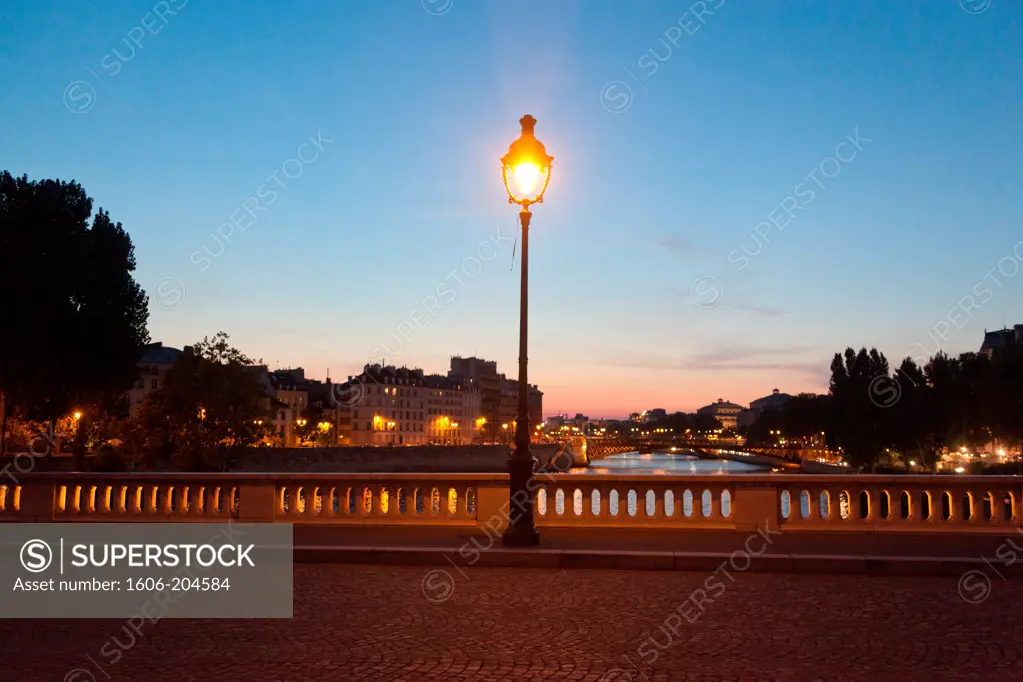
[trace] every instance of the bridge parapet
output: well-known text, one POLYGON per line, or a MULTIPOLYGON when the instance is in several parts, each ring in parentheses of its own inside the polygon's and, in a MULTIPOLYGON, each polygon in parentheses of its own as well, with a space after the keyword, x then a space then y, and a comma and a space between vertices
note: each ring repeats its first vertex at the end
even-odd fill
MULTIPOLYGON (((1003 533, 1020 528, 1023 481, 1022 477, 741 474, 737 475, 545 474, 538 475, 534 489, 538 526, 614 527, 739 530, 768 526, 790 531, 832 531, 976 533, 1003 533)), ((222 522, 228 520, 335 525, 442 525, 497 529, 505 527, 511 510, 507 474, 51 474, 23 474, 16 483, 0 484, 0 522, 222 522)))

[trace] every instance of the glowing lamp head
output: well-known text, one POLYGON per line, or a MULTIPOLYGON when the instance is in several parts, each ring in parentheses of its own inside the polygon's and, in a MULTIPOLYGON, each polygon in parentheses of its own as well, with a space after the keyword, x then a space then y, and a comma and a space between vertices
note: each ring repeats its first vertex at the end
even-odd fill
POLYGON ((541 203, 549 181, 553 157, 548 155, 544 146, 535 136, 534 131, 536 119, 527 114, 520 121, 522 132, 519 138, 510 145, 508 153, 501 159, 503 180, 509 196, 509 202, 527 207, 532 204, 541 203))

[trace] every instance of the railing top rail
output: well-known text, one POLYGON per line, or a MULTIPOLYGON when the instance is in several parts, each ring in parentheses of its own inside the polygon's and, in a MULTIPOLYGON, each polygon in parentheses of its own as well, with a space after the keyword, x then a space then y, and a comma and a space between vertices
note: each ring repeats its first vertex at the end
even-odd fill
MULTIPOLYGON (((850 485, 856 483, 863 485, 891 484, 919 485, 924 484, 934 485, 991 484, 1005 483, 1023 485, 1023 475, 968 475, 934 474, 893 475, 879 474, 781 474, 775 473, 743 474, 650 474, 587 473, 583 474, 552 474, 558 481, 577 479, 581 481, 593 480, 602 482, 617 481, 669 481, 676 483, 688 481, 719 484, 748 483, 794 486, 820 484, 850 485)), ((553 476, 541 474, 536 477, 542 480, 553 476)))
MULTIPOLYGON (((838 487, 879 485, 904 486, 976 486, 1023 485, 1023 475, 921 475, 839 474, 651 474, 601 473, 573 474, 540 471, 536 475, 537 484, 542 485, 546 482, 564 484, 574 481, 580 484, 632 483, 742 485, 788 486, 793 488, 825 485, 838 487)), ((37 480, 56 483, 93 482, 203 482, 238 483, 263 481, 309 483, 347 480, 365 482, 456 482, 505 483, 509 479, 506 473, 477 473, 283 472, 126 472, 107 473, 45 472, 22 473, 11 472, 0 484, 37 480)))
POLYGON ((344 479, 357 480, 362 482, 413 481, 506 482, 509 474, 497 473, 400 473, 304 472, 121 472, 112 473, 92 472, 40 472, 24 473, 10 472, 10 476, 0 483, 39 480, 57 483, 72 482, 149 482, 172 481, 194 482, 198 481, 233 482, 289 481, 300 482, 335 481, 344 479))

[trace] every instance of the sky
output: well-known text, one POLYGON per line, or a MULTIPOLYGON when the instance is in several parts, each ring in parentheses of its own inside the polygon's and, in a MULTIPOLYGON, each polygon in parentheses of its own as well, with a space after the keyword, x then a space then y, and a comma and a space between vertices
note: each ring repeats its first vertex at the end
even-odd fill
POLYGON ((745 404, 778 388, 785 392, 826 391, 831 357, 847 347, 878 347, 890 360, 978 350, 985 330, 1023 322, 1023 94, 1023 4, 1010 0, 610 2, 437 0, 339 1, 199 0, 9 0, 0 5, 0 167, 33 178, 74 179, 129 232, 136 246, 137 280, 150 296, 151 339, 177 348, 224 330, 244 353, 273 367, 303 366, 310 377, 342 379, 379 360, 444 374, 453 355, 485 357, 511 377, 517 376, 519 270, 516 206, 508 205, 498 160, 518 134, 521 115, 537 117, 536 133, 555 160, 544 203, 534 208, 530 237, 529 379, 544 391, 544 411, 612 418, 650 408, 690 411, 719 398, 745 404))

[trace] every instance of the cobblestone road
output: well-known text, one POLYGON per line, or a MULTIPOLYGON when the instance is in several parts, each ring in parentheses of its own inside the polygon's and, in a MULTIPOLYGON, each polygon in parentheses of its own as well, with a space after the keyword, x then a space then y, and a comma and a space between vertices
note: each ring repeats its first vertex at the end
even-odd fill
POLYGON ((746 573, 707 591, 702 612, 686 599, 708 576, 675 572, 470 568, 464 573, 419 567, 297 565, 295 615, 292 621, 161 621, 143 626, 139 637, 117 620, 0 621, 0 681, 57 682, 236 680, 257 682, 323 680, 506 680, 632 682, 664 680, 894 680, 1023 680, 1021 623, 1023 583, 993 582, 990 597, 975 605, 960 598, 955 578, 847 576, 746 573))

